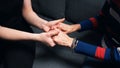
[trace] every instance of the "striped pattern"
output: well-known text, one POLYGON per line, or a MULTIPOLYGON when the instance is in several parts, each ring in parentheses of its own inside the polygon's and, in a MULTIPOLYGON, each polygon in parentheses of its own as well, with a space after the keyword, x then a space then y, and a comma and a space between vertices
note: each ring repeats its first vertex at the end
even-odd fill
MULTIPOLYGON (((110 34, 109 37, 109 39, 107 40, 112 40, 114 42, 112 39, 113 38, 111 34, 116 34, 118 32, 119 35, 120 33, 119 31, 120 27, 120 0, 106 0, 106 2, 99 14, 99 15, 90 18, 81 22, 80 21, 81 27, 81 29, 84 30, 94 29, 98 27, 102 20, 102 24, 103 23, 105 27, 108 27, 104 30, 108 31, 105 33, 110 34)), ((95 45, 94 45, 80 41, 79 41, 76 47, 74 48, 75 52, 80 53, 93 57, 104 60, 109 61, 115 61, 120 62, 120 48, 115 46, 116 45, 108 45, 111 44, 112 42, 110 43, 107 41, 108 44, 107 45, 111 47, 112 48, 105 48, 95 45)), ((102 26, 101 28, 103 28, 102 26)), ((104 42, 106 43, 106 41, 104 42)))
POLYGON ((95 56, 96 57, 100 59, 104 59, 104 57, 106 49, 105 48, 97 47, 96 51, 95 56))
POLYGON ((88 19, 91 21, 94 28, 94 29, 97 28, 98 25, 97 22, 96 18, 92 17, 88 19))

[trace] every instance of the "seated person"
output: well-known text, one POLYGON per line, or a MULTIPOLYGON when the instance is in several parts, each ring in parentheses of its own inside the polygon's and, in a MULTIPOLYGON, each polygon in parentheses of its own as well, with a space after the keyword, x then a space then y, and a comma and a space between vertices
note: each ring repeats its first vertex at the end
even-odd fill
POLYGON ((60 29, 61 30, 58 35, 53 38, 56 43, 60 45, 69 47, 73 49, 74 49, 75 52, 84 54, 88 56, 94 57, 98 59, 100 59, 104 61, 110 61, 112 63, 117 63, 115 62, 119 63, 120 61, 120 30, 119 32, 120 28, 120 0, 107 0, 102 9, 100 13, 94 17, 92 17, 79 23, 80 24, 74 24, 70 25, 62 23, 61 22, 58 26, 54 26, 53 29, 56 28, 60 29), (96 46, 88 43, 86 43, 77 39, 72 38, 67 35, 66 33, 70 33, 78 30, 81 31, 87 30, 90 29, 99 29, 97 28, 101 28, 104 34, 104 39, 102 39, 102 43, 101 46, 97 45, 96 46))

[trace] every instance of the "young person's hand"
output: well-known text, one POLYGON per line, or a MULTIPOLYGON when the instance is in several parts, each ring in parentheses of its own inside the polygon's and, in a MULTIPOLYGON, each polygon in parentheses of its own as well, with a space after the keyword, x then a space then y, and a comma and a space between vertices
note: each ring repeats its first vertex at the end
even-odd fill
POLYGON ((54 41, 53 41, 52 37, 58 34, 59 32, 56 30, 52 30, 48 32, 39 33, 41 34, 36 34, 36 40, 40 42, 42 42, 48 45, 49 46, 54 47, 55 45, 54 41))

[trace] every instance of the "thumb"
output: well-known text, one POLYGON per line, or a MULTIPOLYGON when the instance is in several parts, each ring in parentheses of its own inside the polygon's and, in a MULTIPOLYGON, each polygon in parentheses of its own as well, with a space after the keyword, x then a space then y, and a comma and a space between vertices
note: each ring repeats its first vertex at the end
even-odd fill
POLYGON ((56 44, 55 45, 54 41, 50 41, 49 46, 54 47, 56 44))
POLYGON ((54 47, 56 45, 52 38, 50 37, 51 38, 47 38, 47 39, 44 43, 49 46, 52 47, 54 47))
POLYGON ((59 32, 58 30, 52 30, 48 32, 48 33, 50 37, 53 36, 57 35, 59 32))
POLYGON ((52 25, 50 26, 54 25, 58 25, 56 24, 63 23, 65 20, 65 18, 61 18, 63 19, 60 19, 52 21, 52 25))

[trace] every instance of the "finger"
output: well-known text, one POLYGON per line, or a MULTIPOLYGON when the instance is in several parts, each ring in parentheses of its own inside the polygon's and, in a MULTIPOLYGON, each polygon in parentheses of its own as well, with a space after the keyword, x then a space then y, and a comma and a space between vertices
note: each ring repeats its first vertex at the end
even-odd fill
POLYGON ((52 48, 53 47, 56 45, 53 41, 50 41, 49 44, 52 48))
POLYGON ((57 29, 58 26, 56 25, 54 26, 53 26, 49 29, 52 30, 57 29))
POLYGON ((57 24, 53 26, 52 25, 50 29, 52 30, 57 29, 59 29, 60 23, 57 24))
POLYGON ((64 34, 68 34, 68 32, 63 31, 64 34))
POLYGON ((53 41, 57 44, 58 44, 57 41, 57 36, 53 36, 55 37, 52 37, 53 41))
POLYGON ((60 32, 57 30, 52 30, 48 32, 48 33, 50 37, 58 34, 60 32))
POLYGON ((49 39, 49 43, 48 41, 49 45, 49 46, 54 47, 56 45, 52 37, 50 38, 49 39))
POLYGON ((61 18, 63 19, 59 19, 59 23, 60 21, 61 23, 65 21, 65 18, 61 18))
POLYGON ((60 19, 53 21, 51 25, 49 26, 60 24, 58 23, 63 23, 65 19, 66 18, 61 18, 63 19, 60 19))
POLYGON ((63 24, 64 23, 59 23, 58 25, 57 23, 57 28, 61 29, 62 30, 66 30, 63 28, 65 28, 63 24))
POLYGON ((65 21, 65 18, 63 18, 61 19, 56 20, 53 22, 56 22, 61 23, 65 21))
POLYGON ((61 28, 56 28, 65 33, 67 33, 66 30, 65 30, 61 28))
POLYGON ((61 23, 57 28, 59 29, 66 34, 69 34, 69 31, 67 29, 69 28, 65 28, 61 23))

